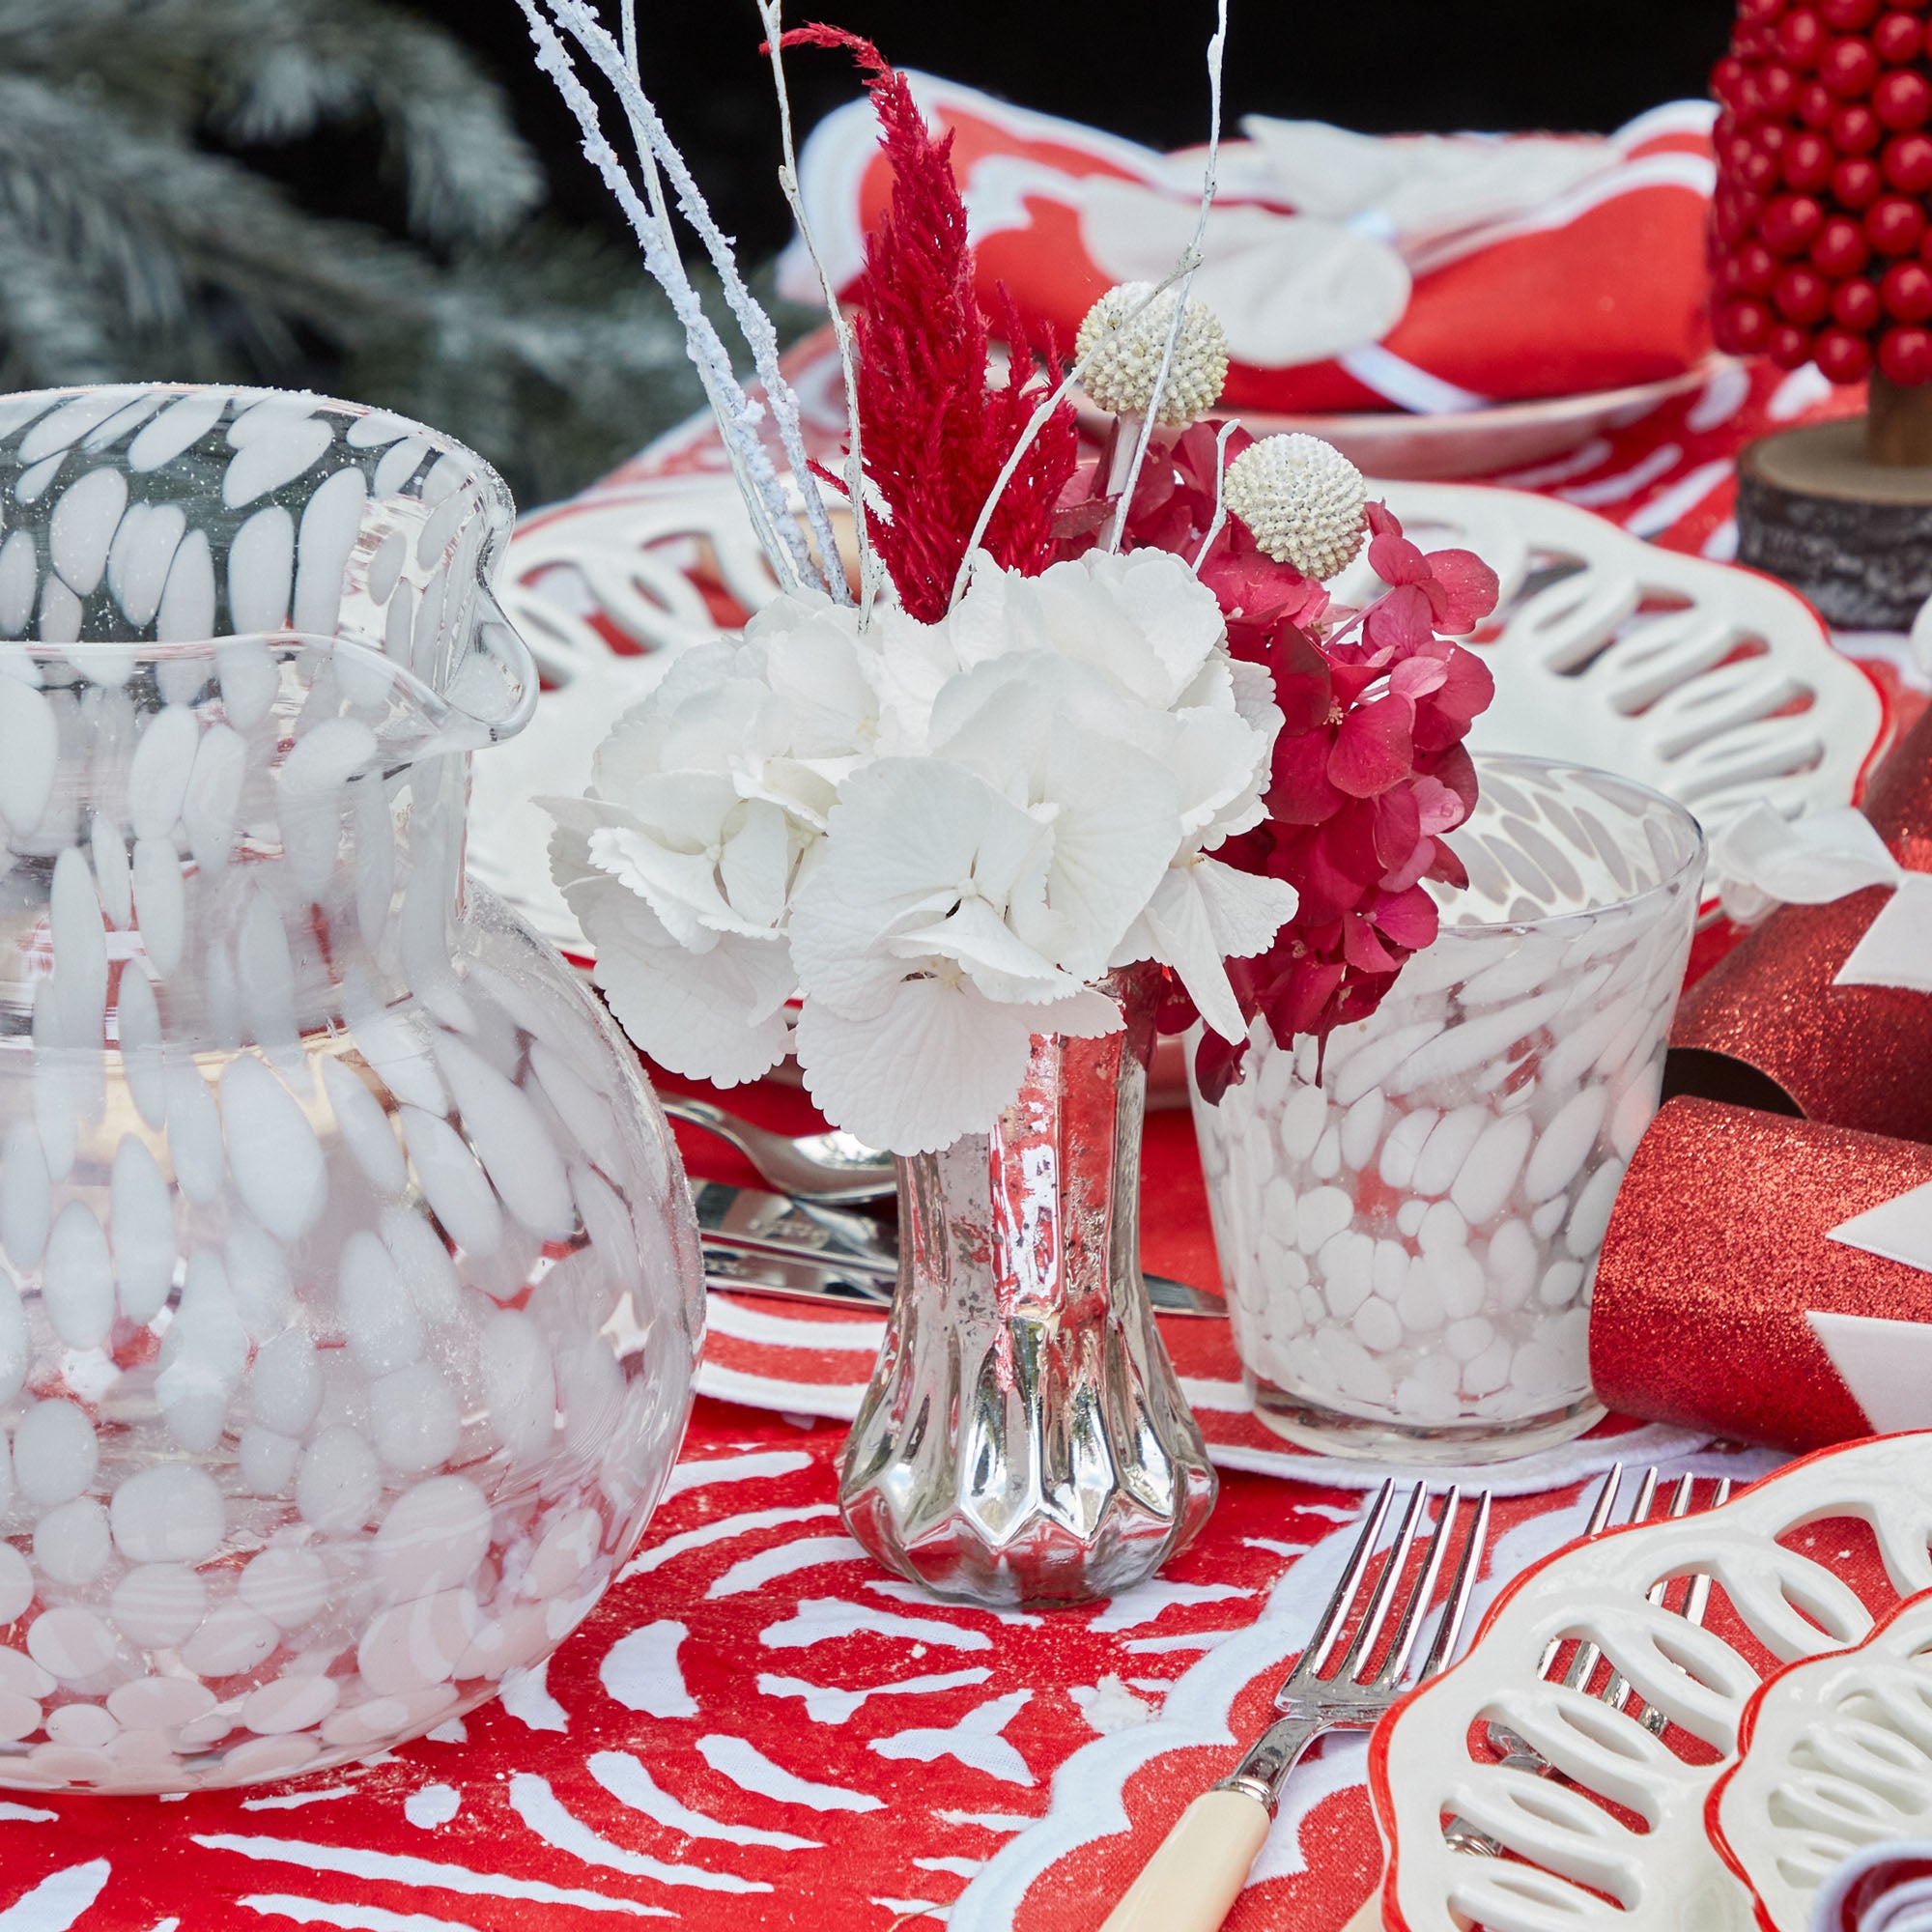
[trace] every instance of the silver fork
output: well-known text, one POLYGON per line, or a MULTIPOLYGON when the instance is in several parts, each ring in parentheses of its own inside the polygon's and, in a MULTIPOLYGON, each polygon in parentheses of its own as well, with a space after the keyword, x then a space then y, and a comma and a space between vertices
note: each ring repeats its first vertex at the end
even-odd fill
POLYGON ((1427 1501, 1426 1484, 1415 1486, 1357 1629, 1331 1675, 1322 1674, 1348 1624, 1393 1501, 1392 1481, 1378 1494, 1340 1581, 1300 1658, 1276 1693, 1277 1718, 1228 1776, 1190 1804, 1106 1921, 1101 1932, 1216 1932, 1238 1894, 1278 1805, 1287 1777, 1316 1737, 1333 1728, 1371 1728, 1401 1694, 1444 1667, 1460 1634, 1488 1531, 1492 1498, 1486 1491, 1476 1500, 1431 1646, 1413 1678, 1406 1673, 1426 1611, 1450 1555, 1462 1495, 1454 1486, 1443 1495, 1419 1577, 1404 1593, 1404 1576, 1427 1501), (1377 1648, 1393 1612, 1395 1629, 1378 1664, 1377 1648))
MULTIPOLYGON (((1557 1775, 1529 1744, 1501 1721, 1492 1719, 1486 1734, 1502 1766, 1546 1776, 1557 1775)), ((1603 1532, 1617 1502, 1624 1472, 1621 1463, 1612 1464, 1596 1498, 1582 1536, 1587 1541, 1603 1532)), ((1495 1839, 1457 1816, 1444 1823, 1444 1838, 1456 1850, 1499 1857, 1503 1848, 1495 1839)), ((1596 1644, 1579 1640, 1562 1677, 1567 1689, 1587 1689, 1604 1656, 1596 1644)), ((1690 1577, 1680 1613, 1692 1625, 1701 1624, 1708 1607, 1712 1578, 1701 1574, 1690 1577)), ((1628 1520, 1634 1525, 1651 1520, 1660 1479, 1654 1464, 1643 1473, 1628 1520)), ((1629 1684, 1613 1667, 1597 1697, 1615 1711, 1626 1711, 1633 1691, 1629 1684)), ((1687 1474, 1675 1484, 1666 1513, 1671 1520, 1688 1515, 1694 1497, 1696 1477, 1687 1474)), ((1661 1736, 1668 1722, 1666 1714, 1655 1706, 1644 1706, 1636 1719, 1654 1736, 1661 1736)), ((1537 1670, 1540 1678, 1550 1676, 1565 1640, 1557 1637, 1547 1645, 1537 1670)), ((1731 1495, 1731 1480, 1718 1478, 1711 1507, 1720 1506, 1731 1495)), ((1673 1579, 1664 1579, 1647 1592, 1650 1603, 1664 1605, 1673 1579)))

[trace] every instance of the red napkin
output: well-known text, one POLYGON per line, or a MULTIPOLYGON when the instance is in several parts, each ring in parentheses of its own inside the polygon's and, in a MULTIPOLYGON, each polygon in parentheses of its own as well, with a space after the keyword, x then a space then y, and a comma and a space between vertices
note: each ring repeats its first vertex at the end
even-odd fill
MULTIPOLYGON (((1664 379, 1691 368, 1708 353, 1704 228, 1714 175, 1709 103, 1682 101, 1652 111, 1610 137, 1459 135, 1374 139, 1321 126, 1250 117, 1222 153, 1219 194, 1193 289, 1213 305, 1228 329, 1233 359, 1225 402, 1254 412, 1469 409, 1490 402, 1573 394, 1664 379)), ((993 314, 1004 282, 1031 326, 1047 325, 1065 350, 1092 301, 1117 281, 1162 279, 1193 235, 1200 198, 1201 154, 1168 156, 1077 124, 1015 108, 966 87, 916 74, 913 88, 934 125, 950 131, 975 239, 982 301, 993 314)), ((884 207, 891 185, 867 101, 856 102, 818 125, 801 159, 806 211, 836 285, 848 292, 860 270, 866 231, 884 207)), ((817 280, 795 247, 781 286, 802 299, 818 296, 817 280)))

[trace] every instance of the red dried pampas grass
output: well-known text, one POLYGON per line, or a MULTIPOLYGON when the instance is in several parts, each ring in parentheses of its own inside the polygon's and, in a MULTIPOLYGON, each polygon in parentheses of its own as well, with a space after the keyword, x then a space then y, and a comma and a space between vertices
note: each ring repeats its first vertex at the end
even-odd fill
MULTIPOLYGON (((1025 332, 1010 303, 1001 319, 1010 353, 1011 378, 997 388, 987 383, 988 324, 978 303, 963 201, 951 164, 952 135, 934 142, 904 75, 888 65, 872 43, 840 28, 814 24, 786 33, 782 44, 844 47, 867 72, 894 182, 889 209, 870 236, 855 300, 856 393, 865 473, 886 511, 867 510, 871 538, 908 612, 925 623, 944 617, 972 529, 998 477, 1044 395, 1025 332)), ((1079 460, 1074 411, 1063 405, 1042 429, 1015 471, 989 524, 983 546, 1000 565, 1029 575, 1056 559, 1053 511, 1079 460)), ((1049 384, 1062 374, 1050 339, 1044 356, 1049 384)))

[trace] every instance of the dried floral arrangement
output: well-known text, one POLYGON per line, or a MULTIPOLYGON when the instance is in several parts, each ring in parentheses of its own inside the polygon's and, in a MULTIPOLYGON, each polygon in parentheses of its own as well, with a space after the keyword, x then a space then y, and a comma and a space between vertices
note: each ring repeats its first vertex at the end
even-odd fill
MULTIPOLYGON (((1211 315, 1187 297, 1201 235, 1165 282, 1111 291, 1082 329, 1070 370, 1006 317, 1007 370, 994 377, 949 141, 933 139, 907 81, 868 43, 835 27, 782 30, 779 0, 759 0, 785 139, 781 184, 798 215, 783 54, 801 44, 845 49, 867 74, 895 185, 849 322, 827 288, 846 373, 849 448, 837 479, 809 463, 772 336, 640 83, 631 7, 612 41, 582 0, 521 0, 536 44, 678 313, 782 594, 733 639, 687 651, 602 747, 586 797, 554 802, 555 874, 597 953, 596 980, 634 1040, 671 1070, 725 1084, 759 1077, 790 1050, 827 1118, 874 1144, 915 1153, 987 1128, 1016 1092, 1033 1034, 1098 1037, 1122 1023, 1095 980, 1144 960, 1167 969, 1166 1024, 1205 1023, 1200 1074, 1211 1094, 1236 1077, 1254 1025, 1319 1034, 1369 1013, 1435 920, 1422 879, 1455 875, 1442 835, 1463 819, 1475 796, 1463 738, 1490 690, 1481 662, 1451 640, 1493 605, 1495 582, 1464 552, 1422 555, 1327 445, 1195 421, 1216 399, 1227 362, 1211 315), (748 395, 682 275, 670 226, 673 203, 705 243, 753 355, 761 394, 748 395), (566 41, 617 96, 638 157, 628 169, 603 134, 566 41), (1388 588, 1359 611, 1333 609, 1323 586, 1367 542, 1388 588), (1083 466, 1070 392, 1077 381, 1116 414, 1107 451, 1083 466), (838 557, 835 498, 856 507, 857 587, 838 557), (759 432, 767 416, 800 499, 795 504, 759 432)), ((1208 61, 1213 110, 1200 224, 1215 193, 1225 0, 1208 61)))

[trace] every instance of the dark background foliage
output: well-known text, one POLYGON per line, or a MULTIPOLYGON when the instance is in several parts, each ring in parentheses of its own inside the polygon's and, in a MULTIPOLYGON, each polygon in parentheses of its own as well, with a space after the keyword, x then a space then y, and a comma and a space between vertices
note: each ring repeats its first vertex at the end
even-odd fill
MULTIPOLYGON (((1352 0, 1322 6, 1300 0, 1232 0, 1225 94, 1230 126, 1243 112, 1322 120, 1369 131, 1544 128, 1606 131, 1661 100, 1702 95, 1732 20, 1732 0, 1352 0)), ((787 0, 788 21, 826 18, 874 39, 887 58, 1166 149, 1200 141, 1206 128, 1205 47, 1215 18, 1211 0, 787 0)), ((641 0, 638 11, 647 81, 718 208, 753 255, 781 246, 787 229, 771 181, 778 151, 752 0, 641 0)), ((522 26, 511 0, 411 0, 460 33, 512 81, 524 127, 551 161, 554 195, 580 219, 607 218, 560 111, 525 78, 522 26)), ((800 53, 789 69, 799 118, 806 125, 854 94, 851 72, 837 55, 800 53)))

